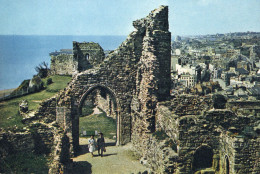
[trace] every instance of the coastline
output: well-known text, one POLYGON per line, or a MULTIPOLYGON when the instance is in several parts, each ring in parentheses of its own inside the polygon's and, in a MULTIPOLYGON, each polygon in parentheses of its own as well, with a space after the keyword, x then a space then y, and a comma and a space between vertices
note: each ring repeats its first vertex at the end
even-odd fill
POLYGON ((11 88, 13 89, 8 89, 0 90, 0 98, 2 98, 11 94, 16 88, 11 88))

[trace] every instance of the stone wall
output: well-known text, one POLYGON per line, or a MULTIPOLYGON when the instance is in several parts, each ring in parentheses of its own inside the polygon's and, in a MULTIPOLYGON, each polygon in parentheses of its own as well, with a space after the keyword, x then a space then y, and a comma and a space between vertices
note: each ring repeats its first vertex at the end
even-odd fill
POLYGON ((52 56, 51 57, 51 65, 50 70, 51 68, 51 74, 66 75, 71 75, 76 73, 76 69, 77 63, 73 58, 73 55, 71 54, 60 54, 62 55, 52 56))
POLYGON ((99 64, 104 60, 105 56, 103 48, 97 43, 91 42, 83 42, 81 43, 73 41, 73 57, 77 64, 76 67, 78 72, 81 72, 91 68, 99 64))
MULTIPOLYGON (((42 103, 40 109, 29 119, 23 122, 41 121, 35 132, 41 135, 40 127, 45 127, 50 133, 49 140, 39 136, 47 147, 53 146, 52 155, 54 159, 49 173, 69 173, 71 166, 70 156, 75 155, 79 147, 79 118, 82 107, 89 96, 94 95, 97 90, 106 91, 114 102, 117 124, 117 144, 123 145, 131 141, 135 149, 142 157, 142 163, 148 166, 158 173, 180 173, 185 174, 192 173, 222 173, 228 169, 230 173, 246 173, 251 172, 259 173, 258 159, 259 137, 252 127, 258 126, 257 117, 250 117, 246 115, 238 115, 236 110, 232 111, 229 106, 225 110, 225 102, 219 105, 211 96, 183 95, 173 96, 170 100, 170 53, 171 35, 168 29, 168 7, 162 6, 152 11, 146 18, 132 22, 137 31, 132 32, 120 46, 106 57, 102 63, 90 69, 88 65, 92 56, 87 43, 80 44, 76 42, 73 43, 74 59, 79 61, 77 70, 81 73, 76 74, 70 84, 56 96, 42 103), (199 168, 209 168, 206 172, 199 168)), ((100 100, 102 107, 107 108, 107 98, 103 97, 100 100)))
POLYGON ((109 91, 112 97, 116 102, 117 124, 117 140, 118 144, 124 144, 131 141, 131 129, 133 128, 131 122, 131 105, 133 94, 138 95, 140 94, 139 101, 143 100, 141 104, 143 108, 149 107, 145 112, 153 114, 150 117, 149 122, 145 129, 152 131, 154 128, 154 114, 152 110, 155 108, 157 100, 161 100, 169 96, 169 89, 161 84, 170 84, 170 76, 168 76, 170 69, 170 64, 164 64, 165 61, 170 61, 170 45, 171 37, 168 31, 168 8, 163 6, 158 9, 153 11, 148 17, 135 22, 134 23, 134 27, 138 30, 131 33, 123 43, 118 48, 108 55, 104 61, 98 66, 77 74, 73 80, 59 98, 58 103, 58 107, 63 109, 57 111, 57 120, 60 120, 59 125, 65 125, 67 131, 71 133, 74 142, 73 146, 76 148, 78 145, 78 117, 83 103, 86 97, 91 94, 92 91, 98 88, 102 88, 109 91), (146 102, 150 102, 150 106, 146 105, 146 102), (65 114, 68 119, 63 119, 65 114), (160 68, 164 69, 163 72, 160 68), (163 61, 159 59, 165 59, 163 61))
POLYGON ((167 144, 168 140, 157 140, 153 135, 156 129, 156 120, 157 102, 165 100, 170 96, 170 59, 171 61, 170 50, 171 35, 168 29, 168 7, 163 6, 153 11, 145 18, 134 22, 134 26, 139 29, 145 30, 145 33, 143 45, 143 50, 137 71, 136 82, 136 89, 131 104, 132 126, 132 140, 135 150, 143 156, 142 162, 158 173, 172 173, 176 167, 172 161, 175 158, 176 154, 167 144))
MULTIPOLYGON (((194 161, 196 161, 196 154, 203 146, 213 150, 213 155, 207 158, 212 158, 212 163, 208 170, 214 173, 225 173, 228 169, 230 174, 241 173, 256 173, 260 171, 258 163, 259 154, 256 149, 259 149, 259 136, 251 129, 247 132, 244 131, 249 127, 254 125, 255 117, 249 117, 237 114, 227 109, 213 109, 214 102, 211 97, 187 96, 183 95, 175 98, 170 101, 158 103, 156 121, 156 130, 161 130, 169 136, 177 146, 177 152, 178 156, 174 162, 178 163, 175 169, 175 173, 189 173, 198 170, 194 161)), ((228 107, 231 104, 227 103, 228 107)))
POLYGON ((95 102, 96 106, 105 112, 108 117, 113 117, 111 118, 116 119, 116 106, 115 102, 116 102, 113 98, 113 96, 106 91, 105 90, 101 91, 99 91, 101 90, 97 91, 97 93, 95 97, 95 102))
POLYGON ((73 53, 62 52, 54 52, 54 54, 50 54, 51 56, 51 74, 66 75, 75 75, 76 73, 84 71, 93 67, 99 64, 104 60, 105 56, 103 48, 97 43, 91 42, 82 42, 82 43, 73 41, 73 53))

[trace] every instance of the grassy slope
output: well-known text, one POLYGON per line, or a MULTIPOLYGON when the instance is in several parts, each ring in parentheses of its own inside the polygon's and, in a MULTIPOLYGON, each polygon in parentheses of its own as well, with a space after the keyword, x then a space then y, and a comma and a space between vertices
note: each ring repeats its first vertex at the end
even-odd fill
MULTIPOLYGON (((0 103, 0 128, 3 128, 12 127, 15 125, 18 127, 23 127, 23 125, 21 122, 21 117, 18 113, 19 106, 19 102, 25 99, 28 101, 29 105, 29 110, 35 110, 39 107, 39 103, 43 100, 47 99, 53 96, 60 90, 66 87, 71 78, 70 76, 59 76, 55 75, 57 76, 51 76, 53 83, 49 85, 48 85, 46 89, 36 93, 32 94, 5 101, 1 102, 0 103)), ((46 82, 48 78, 42 80, 46 82)))
POLYGON ((112 139, 116 134, 116 121, 113 119, 109 117, 107 117, 105 113, 101 113, 103 114, 95 114, 83 117, 80 117, 79 126, 80 133, 82 133, 83 130, 89 132, 94 132, 96 129, 98 132, 101 131, 103 133, 106 138, 108 138, 112 139))

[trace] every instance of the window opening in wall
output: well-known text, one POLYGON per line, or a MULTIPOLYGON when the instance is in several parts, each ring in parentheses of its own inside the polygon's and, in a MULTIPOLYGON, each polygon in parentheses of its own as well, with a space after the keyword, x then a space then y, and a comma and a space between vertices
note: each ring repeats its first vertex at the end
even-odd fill
POLYGON ((87 53, 85 57, 87 61, 88 59, 89 61, 89 54, 87 53))
POLYGON ((203 146, 196 150, 195 154, 194 152, 193 166, 193 170, 196 171, 201 169, 208 168, 212 167, 213 157, 213 151, 210 147, 206 146, 203 146))
POLYGON ((225 174, 229 174, 230 169, 229 168, 229 160, 227 156, 225 158, 225 174))

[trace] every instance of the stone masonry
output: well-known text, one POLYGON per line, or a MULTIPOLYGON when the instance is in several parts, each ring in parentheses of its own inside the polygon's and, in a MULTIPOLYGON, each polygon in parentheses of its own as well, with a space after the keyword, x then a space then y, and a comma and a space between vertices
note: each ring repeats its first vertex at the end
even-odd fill
MULTIPOLYGON (((141 163, 152 169, 155 173, 204 174, 222 173, 229 174, 260 173, 259 161, 260 157, 259 118, 258 109, 249 105, 259 106, 259 100, 254 103, 240 102, 227 102, 223 98, 210 95, 205 96, 189 95, 182 95, 170 96, 171 82, 170 78, 171 44, 171 34, 168 30, 168 6, 162 6, 154 10, 145 18, 133 22, 135 29, 120 46, 106 57, 103 62, 86 70, 86 61, 93 57, 87 50, 87 45, 73 42, 74 59, 81 57, 85 59, 78 62, 78 72, 68 86, 56 96, 43 102, 37 112, 24 118, 24 123, 32 122, 35 128, 35 133, 42 142, 42 146, 51 151, 53 159, 49 173, 70 173, 71 163, 70 157, 76 155, 79 149, 79 118, 84 103, 96 93, 104 97, 99 98, 104 108, 108 107, 107 101, 113 100, 113 108, 117 124, 117 145, 123 145, 132 141, 135 150, 142 156, 141 163), (245 112, 241 112, 241 107, 247 108, 245 112), (42 134, 43 130, 49 133, 45 136, 42 134)), ((34 149, 34 143, 28 139, 33 134, 27 133, 28 148, 34 149)), ((6 144, 11 143, 5 135, 1 135, 0 140, 6 144)))
POLYGON ((232 108, 224 108, 230 104, 221 104, 211 96, 181 95, 170 98, 170 53, 171 35, 168 29, 168 7, 162 6, 152 11, 147 17, 133 22, 135 29, 119 47, 107 56, 101 64, 90 69, 77 74, 65 90, 56 96, 56 121, 63 130, 70 145, 70 154, 76 154, 79 146, 79 117, 83 105, 87 97, 95 91, 105 91, 114 101, 117 124, 117 144, 122 145, 131 141, 135 149, 142 157, 141 162, 158 173, 180 173, 184 174, 195 173, 224 173, 228 174, 243 173, 259 173, 259 141, 258 130, 255 131, 257 116, 249 117, 234 112, 232 108))
POLYGON ((73 44, 73 50, 61 50, 60 52, 56 52, 50 53, 51 59, 51 73, 53 74, 66 75, 75 75, 76 73, 84 71, 93 67, 99 64, 104 60, 105 56, 103 48, 97 43, 91 42, 82 42, 82 43, 74 41, 73 44))

